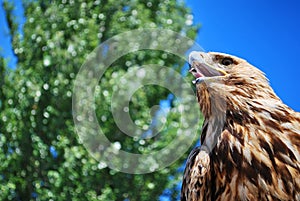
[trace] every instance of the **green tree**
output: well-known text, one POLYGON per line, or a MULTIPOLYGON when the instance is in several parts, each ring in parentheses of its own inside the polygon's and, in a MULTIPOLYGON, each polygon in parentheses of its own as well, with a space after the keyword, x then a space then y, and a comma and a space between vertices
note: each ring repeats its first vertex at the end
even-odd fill
MULTIPOLYGON (((24 5, 26 20, 23 31, 24 35, 21 40, 14 28, 12 45, 18 59, 17 70, 8 73, 1 59, 1 72, 0 157, 0 200, 139 200, 157 200, 166 188, 170 189, 170 199, 176 199, 178 192, 177 185, 182 173, 178 171, 186 155, 171 166, 157 172, 141 175, 127 174, 115 171, 103 166, 89 155, 75 133, 72 115, 72 95, 73 83, 76 75, 88 54, 102 42, 119 33, 138 28, 154 28, 163 27, 185 34, 191 38, 195 38, 198 27, 190 24, 190 12, 181 1, 157 0, 140 1, 134 0, 127 1, 99 0, 85 2, 81 0, 43 1, 24 1, 24 5)), ((124 56, 114 63, 99 83, 99 87, 108 93, 96 93, 97 116, 103 127, 104 132, 111 141, 120 143, 123 149, 135 153, 146 153, 153 144, 159 149, 165 146, 175 137, 178 132, 176 128, 163 130, 162 137, 145 141, 133 140, 123 134, 116 125, 110 110, 111 94, 115 80, 110 76, 114 73, 118 76, 125 74, 131 66, 152 63, 162 63, 167 66, 174 66, 179 72, 184 62, 173 55, 158 51, 143 51, 124 56), (131 64, 127 65, 129 60, 131 64)), ((130 111, 133 120, 142 120, 137 123, 142 127, 150 123, 149 108, 168 96, 169 91, 161 87, 146 86, 142 89, 138 90, 132 99, 130 111)), ((10 27, 15 27, 13 15, 10 7, 5 6, 10 27)), ((167 117, 168 124, 178 123, 179 115, 174 112, 167 117)), ((182 49, 187 50, 188 46, 182 49)))

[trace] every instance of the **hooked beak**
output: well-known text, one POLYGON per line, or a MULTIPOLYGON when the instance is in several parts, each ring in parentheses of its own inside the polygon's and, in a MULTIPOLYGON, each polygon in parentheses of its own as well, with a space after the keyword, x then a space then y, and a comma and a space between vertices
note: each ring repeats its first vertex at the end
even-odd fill
POLYGON ((206 53, 193 51, 193 52, 190 53, 189 58, 190 69, 189 72, 193 74, 193 75, 196 79, 193 82, 193 84, 196 84, 208 79, 210 79, 216 77, 222 77, 227 75, 227 73, 222 69, 218 67, 216 67, 208 63, 207 60, 210 59, 210 55, 206 53))

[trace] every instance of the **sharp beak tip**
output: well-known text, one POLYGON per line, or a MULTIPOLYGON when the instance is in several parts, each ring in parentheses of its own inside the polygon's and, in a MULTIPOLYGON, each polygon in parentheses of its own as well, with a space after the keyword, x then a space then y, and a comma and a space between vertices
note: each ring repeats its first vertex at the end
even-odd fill
POLYGON ((200 55, 200 52, 194 51, 192 51, 189 55, 189 64, 192 65, 194 61, 202 61, 203 60, 200 55))

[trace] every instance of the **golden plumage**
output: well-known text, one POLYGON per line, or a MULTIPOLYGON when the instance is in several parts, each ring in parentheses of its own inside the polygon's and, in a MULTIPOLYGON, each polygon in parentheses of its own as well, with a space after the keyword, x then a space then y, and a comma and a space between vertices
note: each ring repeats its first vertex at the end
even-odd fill
POLYGON ((300 200, 300 114, 294 111, 283 103, 276 95, 270 86, 265 76, 261 71, 244 60, 234 56, 220 53, 214 53, 192 52, 190 55, 191 73, 197 78, 195 82, 200 108, 205 118, 201 135, 201 147, 197 147, 190 153, 185 169, 182 186, 181 201, 196 201, 205 200, 209 201, 220 200, 232 201, 243 200, 300 200))

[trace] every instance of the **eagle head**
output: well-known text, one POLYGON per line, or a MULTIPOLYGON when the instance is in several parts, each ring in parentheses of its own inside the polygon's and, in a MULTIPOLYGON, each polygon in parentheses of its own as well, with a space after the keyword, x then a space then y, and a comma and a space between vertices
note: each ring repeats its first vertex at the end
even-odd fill
POLYGON ((270 86, 268 80, 262 71, 250 64, 245 60, 234 56, 222 53, 212 52, 204 53, 206 52, 198 52, 194 51, 189 54, 190 71, 196 79, 192 82, 196 85, 198 101, 203 114, 207 117, 226 113, 228 109, 232 111, 245 109, 249 107, 250 102, 258 99, 271 100, 279 100, 270 86))

